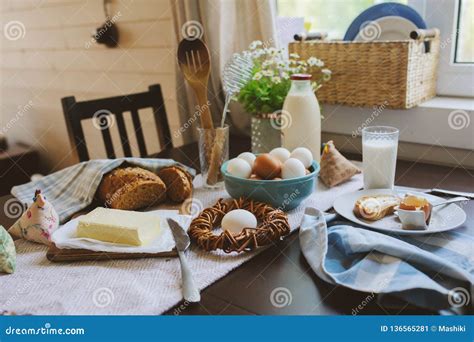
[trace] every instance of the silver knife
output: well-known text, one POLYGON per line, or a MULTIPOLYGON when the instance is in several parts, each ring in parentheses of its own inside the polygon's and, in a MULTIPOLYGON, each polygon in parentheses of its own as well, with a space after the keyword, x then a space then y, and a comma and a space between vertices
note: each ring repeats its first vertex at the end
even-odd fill
POLYGON ((192 277, 192 273, 185 257, 184 252, 190 245, 190 239, 186 232, 179 223, 174 220, 170 218, 167 218, 167 221, 172 233, 176 245, 176 249, 179 257, 181 267, 182 283, 182 287, 183 297, 185 301, 192 302, 200 302, 200 294, 198 289, 195 285, 192 277))
POLYGON ((448 190, 436 188, 419 188, 400 186, 395 186, 396 191, 397 190, 408 191, 412 191, 424 193, 435 193, 456 196, 468 197, 469 198, 474 199, 474 193, 470 192, 465 192, 448 190))

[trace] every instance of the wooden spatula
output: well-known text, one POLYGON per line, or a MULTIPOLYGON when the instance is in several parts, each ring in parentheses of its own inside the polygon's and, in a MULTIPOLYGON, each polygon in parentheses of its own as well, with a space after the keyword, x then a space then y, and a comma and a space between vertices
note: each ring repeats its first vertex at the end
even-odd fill
POLYGON ((187 81, 193 89, 201 112, 200 119, 202 128, 207 129, 213 129, 213 123, 208 103, 207 92, 208 81, 210 72, 210 53, 205 43, 199 39, 189 40, 183 38, 178 47, 178 53, 177 53, 179 65, 187 81))

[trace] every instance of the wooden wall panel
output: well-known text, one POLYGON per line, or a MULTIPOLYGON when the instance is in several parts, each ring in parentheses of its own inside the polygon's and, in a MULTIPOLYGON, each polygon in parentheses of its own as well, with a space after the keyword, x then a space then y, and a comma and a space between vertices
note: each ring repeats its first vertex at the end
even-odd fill
MULTIPOLYGON (((60 169, 77 161, 71 153, 60 101, 61 97, 73 95, 79 100, 83 100, 129 93, 145 91, 150 84, 161 83, 172 133, 178 131, 180 126, 177 108, 175 74, 175 41, 169 0, 115 0, 110 8, 116 16, 120 35, 120 47, 110 50, 91 41, 91 33, 104 22, 104 17, 101 0, 1 0, 0 5, 0 55, 0 126, 11 142, 20 141, 36 146, 40 153, 44 172, 60 169), (24 36, 16 40, 8 39, 8 33, 3 31, 6 23, 16 20, 24 25, 24 36)), ((92 148, 90 156, 98 158, 105 156, 100 133, 87 121, 84 125, 87 141, 92 148)), ((159 147, 151 113, 143 113, 145 138, 151 152, 158 151, 159 147)), ((120 146, 116 127, 111 130, 114 143, 120 146)), ((125 116, 127 128, 132 131, 131 120, 125 116)), ((137 148, 133 135, 131 141, 132 151, 137 148)), ((179 145, 183 141, 177 136, 175 144, 179 145)), ((120 147, 118 155, 122 155, 120 147)))
MULTIPOLYGON (((76 27, 52 28, 37 29, 33 28, 25 28, 25 34, 24 38, 17 40, 9 40, 4 33, 0 37, 0 45, 3 51, 14 51, 23 50, 31 52, 41 51, 68 50, 82 50, 86 49, 104 51, 103 47, 95 43, 92 38, 92 34, 95 28, 101 25, 99 24, 95 25, 89 25, 76 27)), ((173 45, 174 37, 173 28, 169 20, 148 20, 140 22, 121 22, 116 25, 120 25, 120 48, 125 49, 154 48, 168 48, 173 45)))

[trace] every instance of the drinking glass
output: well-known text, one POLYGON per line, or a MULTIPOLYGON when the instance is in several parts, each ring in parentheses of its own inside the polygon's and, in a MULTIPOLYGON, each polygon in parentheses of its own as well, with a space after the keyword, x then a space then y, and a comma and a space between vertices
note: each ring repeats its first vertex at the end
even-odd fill
POLYGON ((369 126, 362 129, 363 166, 364 189, 393 189, 394 185, 399 133, 397 128, 385 126, 369 126))
POLYGON ((210 129, 198 128, 198 141, 201 172, 204 187, 209 188, 220 188, 223 184, 223 177, 220 170, 223 163, 229 159, 229 125, 224 125, 226 126, 210 129))

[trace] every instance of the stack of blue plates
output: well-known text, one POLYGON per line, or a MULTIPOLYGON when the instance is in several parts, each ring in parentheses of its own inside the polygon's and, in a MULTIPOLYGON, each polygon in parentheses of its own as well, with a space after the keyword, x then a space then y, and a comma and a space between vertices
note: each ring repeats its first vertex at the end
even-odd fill
POLYGON ((426 29, 426 23, 416 10, 408 6, 397 3, 389 2, 376 5, 369 8, 360 14, 350 25, 344 37, 345 41, 369 41, 392 40, 404 40, 409 39, 410 32, 417 29, 426 29))

